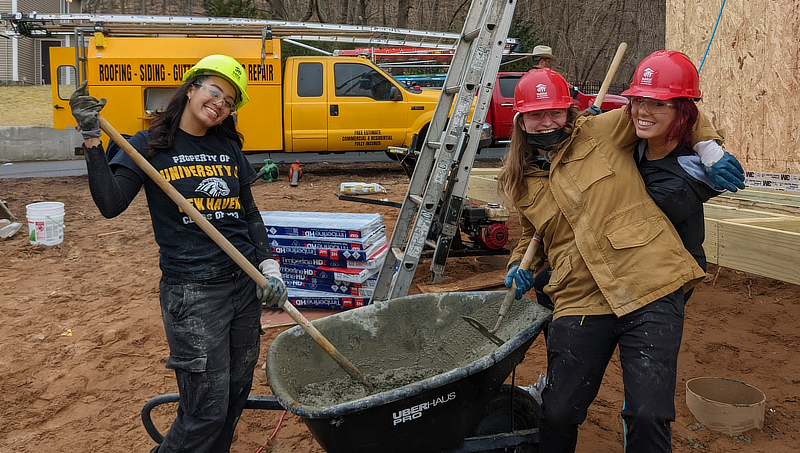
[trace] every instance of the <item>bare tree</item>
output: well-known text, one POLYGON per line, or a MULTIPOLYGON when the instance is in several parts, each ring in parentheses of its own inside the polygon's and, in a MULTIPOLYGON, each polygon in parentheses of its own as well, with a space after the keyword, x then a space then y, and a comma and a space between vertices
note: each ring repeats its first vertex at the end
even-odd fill
POLYGON ((270 13, 271 19, 276 20, 287 20, 288 17, 285 5, 283 0, 269 0, 270 13))
POLYGON ((346 24, 348 19, 349 0, 339 0, 338 5, 339 15, 337 20, 339 24, 346 24))
POLYGON ((408 24, 409 14, 411 9, 411 5, 410 0, 397 0, 397 17, 396 24, 397 28, 408 28, 408 24))

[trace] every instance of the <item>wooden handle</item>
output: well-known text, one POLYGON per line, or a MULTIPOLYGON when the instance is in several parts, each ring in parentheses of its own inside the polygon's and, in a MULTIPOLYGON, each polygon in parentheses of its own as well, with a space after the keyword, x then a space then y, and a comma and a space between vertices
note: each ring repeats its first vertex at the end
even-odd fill
MULTIPOLYGON (((265 276, 246 258, 187 200, 123 137, 116 130, 106 119, 98 114, 98 121, 102 130, 157 184, 199 227, 261 287, 265 286, 267 281, 265 276)), ((371 388, 362 373, 333 346, 292 304, 287 301, 281 304, 281 308, 313 339, 353 378, 371 388)))
MULTIPOLYGON (((501 304, 498 314, 498 319, 494 327, 488 331, 491 334, 495 334, 497 331, 504 317, 507 313, 515 299, 516 286, 515 281, 512 280, 512 285, 508 290, 501 304)), ((541 244, 541 238, 538 233, 535 232, 528 246, 518 269, 527 270, 529 269, 539 245, 541 244)))
POLYGON ((623 41, 618 47, 617 51, 599 91, 593 104, 599 108, 600 108, 616 72, 619 66, 624 53, 627 48, 627 44, 623 41))

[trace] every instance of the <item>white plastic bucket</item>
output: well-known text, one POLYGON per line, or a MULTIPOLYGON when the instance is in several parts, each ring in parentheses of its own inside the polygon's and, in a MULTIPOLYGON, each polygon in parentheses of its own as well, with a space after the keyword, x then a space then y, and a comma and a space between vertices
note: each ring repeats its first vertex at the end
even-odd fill
POLYGON ((29 232, 30 244, 42 244, 50 246, 62 243, 64 234, 64 203, 58 202, 41 202, 26 205, 26 210, 29 232))

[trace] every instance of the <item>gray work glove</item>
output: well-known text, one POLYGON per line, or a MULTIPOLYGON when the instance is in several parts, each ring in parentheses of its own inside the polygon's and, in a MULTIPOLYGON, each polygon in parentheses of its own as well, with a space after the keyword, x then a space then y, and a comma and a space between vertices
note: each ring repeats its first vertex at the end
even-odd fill
POLYGON ((257 285, 256 293, 259 300, 267 306, 271 306, 277 303, 280 308, 287 299, 288 292, 284 283, 282 280, 277 261, 270 259, 260 262, 259 269, 266 278, 267 282, 263 288, 257 285))
POLYGON ((99 138, 101 136, 99 124, 97 118, 98 114, 106 104, 107 100, 103 98, 99 100, 89 95, 87 88, 88 81, 84 81, 70 97, 69 103, 72 115, 76 120, 84 140, 95 137, 99 138))
POLYGON ((599 106, 594 105, 592 105, 586 110, 593 115, 599 115, 603 113, 599 106))

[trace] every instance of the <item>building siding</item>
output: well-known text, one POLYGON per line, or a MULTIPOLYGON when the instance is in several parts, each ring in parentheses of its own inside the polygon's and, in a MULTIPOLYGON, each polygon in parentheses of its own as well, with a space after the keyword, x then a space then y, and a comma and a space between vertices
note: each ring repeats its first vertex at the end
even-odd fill
MULTIPOLYGON (((12 52, 11 39, 0 38, 0 83, 7 84, 11 79, 12 52)), ((11 13, 12 4, 11 0, 0 0, 0 13, 11 13)))
MULTIPOLYGON (((42 55, 40 40, 21 36, 18 40, 18 81, 27 84, 42 84, 42 57, 47 58, 47 55, 42 55)), ((17 0, 17 11, 26 14, 35 11, 46 14, 56 14, 61 12, 59 0, 17 0)), ((11 39, 2 39, 6 42, 0 43, 0 83, 6 84, 13 81, 13 52, 11 39)), ((0 12, 7 13, 12 13, 11 8, 12 4, 11 0, 0 0, 0 12)), ((80 2, 73 2, 69 7, 77 9, 73 13, 80 12, 80 2)))

